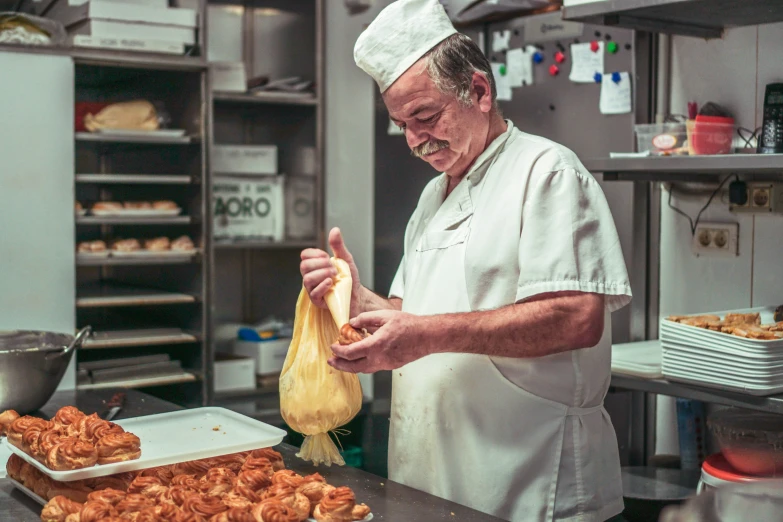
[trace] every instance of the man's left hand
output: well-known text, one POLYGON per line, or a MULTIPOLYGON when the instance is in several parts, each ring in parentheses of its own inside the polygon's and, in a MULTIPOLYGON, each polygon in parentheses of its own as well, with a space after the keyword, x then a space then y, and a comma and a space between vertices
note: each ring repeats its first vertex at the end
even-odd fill
POLYGON ((349 323, 356 329, 366 329, 373 334, 359 342, 344 346, 335 343, 331 348, 335 356, 328 361, 331 366, 342 371, 354 373, 372 373, 382 370, 393 370, 428 354, 426 334, 423 317, 395 310, 381 310, 360 314, 349 323))

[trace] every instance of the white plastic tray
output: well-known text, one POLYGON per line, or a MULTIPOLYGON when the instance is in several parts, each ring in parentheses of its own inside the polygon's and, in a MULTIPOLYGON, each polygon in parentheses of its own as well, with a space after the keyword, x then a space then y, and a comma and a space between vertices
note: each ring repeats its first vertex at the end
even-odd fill
POLYGON ((673 351, 694 356, 717 357, 730 361, 742 362, 751 365, 771 365, 783 363, 783 352, 779 353, 760 353, 756 350, 734 349, 727 349, 715 346, 700 346, 689 343, 686 339, 681 342, 673 341, 667 341, 662 343, 662 347, 664 351, 673 351))
POLYGON ((191 257, 199 253, 199 249, 187 250, 162 250, 164 251, 147 250, 128 251, 122 251, 112 250, 111 253, 112 257, 123 258, 138 258, 159 257, 170 258, 191 257))
POLYGON ((283 430, 226 409, 217 407, 204 407, 117 421, 118 425, 140 437, 142 453, 140 459, 114 464, 97 465, 90 468, 69 471, 53 471, 19 449, 2 440, 16 454, 51 478, 63 482, 99 477, 124 472, 212 457, 278 445, 287 433, 283 430))
POLYGON ((736 357, 733 358, 721 353, 711 352, 696 353, 695 351, 686 351, 682 349, 673 349, 665 348, 664 356, 672 360, 677 359, 699 365, 705 362, 716 365, 723 370, 742 370, 765 373, 766 374, 779 374, 783 375, 783 362, 779 359, 756 360, 748 358, 744 359, 736 357))
POLYGON ((99 259, 108 258, 110 254, 109 250, 99 252, 76 252, 76 259, 99 259))
MULTIPOLYGON (((692 339, 704 342, 717 342, 727 346, 754 348, 764 351, 772 349, 783 349, 783 339, 771 340, 757 340, 738 337, 733 335, 678 323, 662 318, 660 325, 661 341, 672 340, 677 340, 683 336, 688 336, 692 339)), ((686 315, 714 315, 723 317, 728 313, 760 313, 762 325, 775 323, 774 318, 775 307, 757 307, 745 309, 700 313, 686 315)))
POLYGON ((167 138, 180 137, 185 135, 185 129, 160 129, 152 131, 145 130, 123 129, 103 128, 95 131, 100 134, 117 136, 138 137, 150 137, 167 138))
POLYGON ((182 211, 180 207, 173 209, 119 209, 115 210, 109 209, 91 209, 91 213, 95 216, 106 217, 110 216, 115 217, 166 217, 179 215, 182 211))
POLYGON ((47 502, 44 498, 38 495, 28 488, 16 480, 10 477, 7 477, 9 481, 13 484, 13 486, 21 491, 26 495, 35 501, 44 506, 47 502))
POLYGON ((783 392, 783 386, 773 387, 743 385, 734 383, 728 383, 714 378, 710 380, 705 380, 695 379, 688 375, 682 374, 678 372, 664 371, 664 377, 669 380, 674 381, 728 391, 745 393, 756 396, 766 396, 778 394, 783 392))

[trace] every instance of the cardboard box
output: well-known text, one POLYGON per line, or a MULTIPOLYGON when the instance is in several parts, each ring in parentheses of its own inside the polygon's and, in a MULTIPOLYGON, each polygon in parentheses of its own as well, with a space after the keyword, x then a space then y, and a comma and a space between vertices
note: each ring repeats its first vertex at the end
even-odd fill
POLYGON ((277 174, 278 160, 278 151, 276 145, 214 145, 212 151, 211 165, 213 173, 222 174, 257 174, 268 175, 277 174))
POLYGON ((186 27, 128 22, 118 22, 103 20, 88 20, 71 26, 67 29, 70 35, 84 35, 102 38, 122 38, 146 40, 154 40, 180 42, 190 46, 195 44, 195 29, 186 27))
POLYGON ((212 62, 209 69, 210 73, 211 87, 212 91, 235 92, 245 93, 247 89, 247 84, 245 64, 241 62, 212 62))
POLYGON ((153 7, 120 1, 108 0, 91 0, 90 2, 79 5, 69 5, 64 1, 59 2, 47 13, 47 17, 60 21, 66 27, 88 20, 102 20, 128 22, 138 22, 152 24, 178 26, 192 29, 197 27, 197 12, 193 9, 185 8, 153 7))
POLYGON ((85 35, 75 35, 71 37, 71 44, 75 47, 82 47, 108 49, 126 51, 161 53, 177 55, 183 55, 185 51, 185 45, 181 42, 171 42, 155 40, 150 40, 107 38, 94 37, 85 35))
POLYGON ((254 358, 256 363, 255 370, 257 375, 266 375, 279 373, 282 370, 291 340, 288 338, 278 339, 258 342, 237 340, 235 341, 234 350, 235 354, 254 358))
MULTIPOLYGON (((45 9, 47 14, 53 11, 64 9, 75 6, 82 6, 91 0, 33 0, 32 6, 35 13, 40 15, 45 9)), ((169 7, 169 0, 120 0, 124 3, 131 4, 138 6, 152 7, 162 9, 169 7)))
POLYGON ((316 237, 316 186, 315 179, 311 177, 288 177, 286 181, 286 234, 288 238, 297 239, 311 239, 316 237))
POLYGON ((255 178, 246 178, 227 176, 214 176, 213 181, 213 225, 214 237, 219 240, 238 239, 260 239, 278 241, 284 240, 285 228, 284 176, 267 176, 255 178))
POLYGON ((232 391, 256 389, 255 364, 254 358, 248 357, 244 357, 236 355, 219 353, 215 355, 214 368, 214 389, 216 392, 223 391, 232 391))

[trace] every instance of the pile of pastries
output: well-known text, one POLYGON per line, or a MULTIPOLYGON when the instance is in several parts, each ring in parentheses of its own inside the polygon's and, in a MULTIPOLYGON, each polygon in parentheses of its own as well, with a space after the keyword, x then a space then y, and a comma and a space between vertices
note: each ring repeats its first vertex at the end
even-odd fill
POLYGON ((190 252, 194 250, 195 246, 193 241, 187 234, 174 239, 170 239, 164 236, 150 239, 142 240, 133 238, 127 239, 119 239, 115 240, 108 246, 106 242, 101 240, 90 241, 86 241, 78 243, 77 248, 77 253, 93 253, 110 251, 121 252, 137 252, 141 251, 154 252, 190 252))
POLYGON ((83 492, 74 498, 66 492, 52 497, 42 510, 41 517, 42 522, 125 522, 302 522, 312 516, 319 522, 353 522, 366 518, 371 511, 367 505, 357 504, 351 488, 330 486, 319 473, 304 477, 285 469, 282 456, 270 448, 148 469, 135 474, 129 473, 95 480, 93 487, 109 484, 106 488, 83 492))
POLYGON ((0 413, 0 435, 4 434, 9 442, 49 468, 56 471, 66 471, 91 467, 97 464, 108 464, 138 459, 141 455, 140 440, 136 435, 126 432, 117 424, 101 419, 97 414, 87 415, 71 405, 60 409, 50 421, 30 416, 20 416, 13 409, 0 413))
POLYGON ((728 313, 722 318, 716 315, 668 316, 667 320, 687 325, 711 330, 750 339, 761 340, 768 340, 783 339, 783 320, 770 324, 762 325, 760 313, 728 313))
POLYGON ((127 201, 123 202, 107 201, 103 201, 94 203, 91 208, 92 210, 121 212, 127 210, 154 210, 161 211, 180 210, 176 202, 168 200, 162 200, 160 201, 127 201))

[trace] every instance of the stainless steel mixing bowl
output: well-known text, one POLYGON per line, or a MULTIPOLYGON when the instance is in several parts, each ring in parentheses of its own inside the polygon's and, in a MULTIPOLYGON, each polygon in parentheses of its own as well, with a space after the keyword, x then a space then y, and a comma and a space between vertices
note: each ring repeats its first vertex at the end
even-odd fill
POLYGON ((22 415, 38 410, 50 399, 61 380, 76 348, 82 343, 91 330, 89 326, 81 330, 76 336, 42 331, 0 331, 0 412, 12 408, 22 415))

